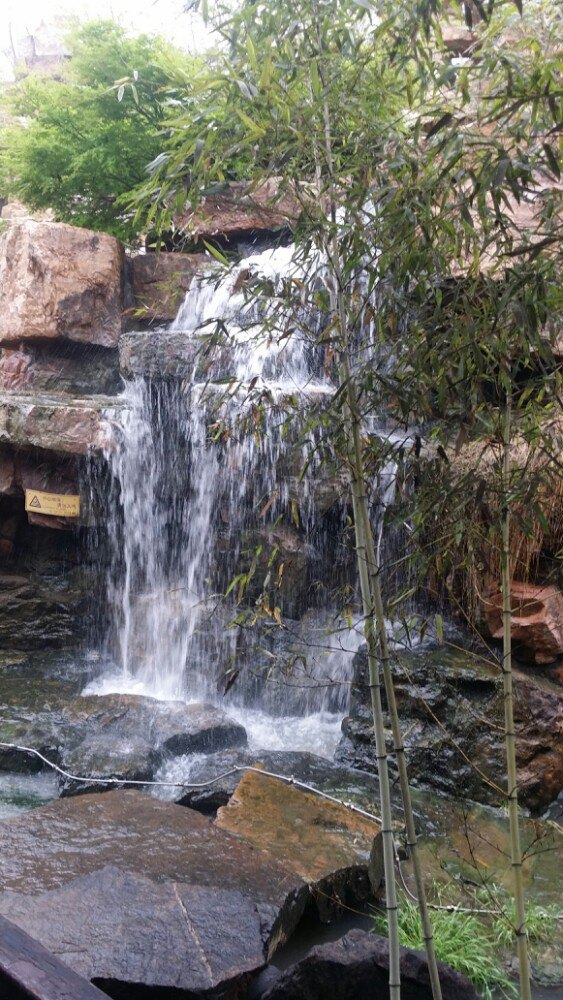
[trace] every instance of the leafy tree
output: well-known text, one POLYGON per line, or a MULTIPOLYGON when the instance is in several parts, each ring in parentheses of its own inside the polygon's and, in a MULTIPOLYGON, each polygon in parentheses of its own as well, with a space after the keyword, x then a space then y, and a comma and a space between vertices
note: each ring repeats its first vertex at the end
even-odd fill
POLYGON ((29 76, 21 78, 8 93, 5 102, 11 114, 21 120, 1 131, 0 182, 4 193, 19 198, 33 210, 51 208, 58 220, 112 233, 128 241, 134 239, 143 224, 122 207, 119 199, 143 179, 146 164, 158 154, 162 144, 162 96, 170 76, 176 72, 188 73, 194 62, 161 39, 144 36, 130 38, 112 21, 95 21, 74 28, 67 43, 72 56, 61 80, 29 76), (123 77, 134 81, 126 90, 118 85, 123 77))

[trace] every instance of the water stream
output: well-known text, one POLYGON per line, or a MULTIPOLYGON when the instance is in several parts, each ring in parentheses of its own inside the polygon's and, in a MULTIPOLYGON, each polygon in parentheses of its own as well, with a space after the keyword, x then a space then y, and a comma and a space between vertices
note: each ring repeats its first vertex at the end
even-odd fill
MULTIPOLYGON (((114 439, 106 454, 117 501, 110 511, 109 542, 114 555, 108 574, 109 626, 103 656, 105 670, 89 684, 88 692, 137 692, 164 699, 219 702, 253 729, 262 746, 277 748, 295 738, 306 749, 332 751, 347 704, 353 655, 361 641, 361 632, 343 621, 335 609, 345 604, 340 587, 353 579, 351 538, 341 542, 347 511, 347 493, 342 470, 326 442, 326 431, 318 425, 336 390, 324 345, 318 343, 327 317, 304 300, 300 289, 313 281, 323 288, 323 262, 314 254, 303 264, 296 263, 292 246, 249 256, 224 275, 202 276, 193 282, 170 332, 185 337, 193 356, 190 376, 170 382, 152 382, 139 377, 126 384, 116 418, 114 439), (258 622, 242 621, 231 627, 241 604, 261 609, 258 622), (300 432, 312 413, 318 415, 306 436, 300 432), (229 603, 219 599, 233 581, 229 603)), ((397 465, 391 456, 373 486, 372 504, 380 554, 383 543, 383 514, 394 497, 397 465)), ((392 437, 372 416, 369 431, 392 437)))

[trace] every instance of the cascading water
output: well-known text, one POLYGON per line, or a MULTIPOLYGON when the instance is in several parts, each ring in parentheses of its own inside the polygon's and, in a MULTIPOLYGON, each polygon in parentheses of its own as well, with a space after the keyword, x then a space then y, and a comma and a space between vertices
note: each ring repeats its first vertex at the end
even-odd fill
MULTIPOLYGON (((192 375, 185 381, 152 383, 139 377, 126 385, 114 441, 106 456, 121 499, 110 526, 110 544, 120 555, 111 568, 108 590, 112 621, 111 654, 121 670, 91 684, 89 689, 134 691, 168 699, 222 700, 227 687, 229 708, 258 709, 272 717, 309 717, 314 713, 341 717, 347 706, 352 657, 362 639, 361 630, 344 628, 327 605, 326 588, 319 601, 313 587, 308 604, 317 611, 281 629, 275 612, 276 588, 286 570, 282 544, 295 544, 298 524, 302 551, 292 553, 303 577, 322 572, 337 579, 335 554, 327 537, 317 530, 319 495, 329 484, 320 474, 318 454, 295 442, 284 401, 303 413, 311 406, 321 407, 334 393, 319 340, 323 322, 322 311, 284 305, 284 296, 319 267, 319 259, 307 261, 307 276, 295 263, 292 246, 248 257, 222 278, 202 277, 194 282, 171 330, 193 345, 192 375), (262 607, 262 623, 253 629, 229 628, 229 616, 214 593, 223 592, 236 577, 233 599, 246 576, 245 602, 262 607), (249 284, 257 280, 268 294, 248 294, 249 284), (289 514, 294 523, 289 529, 281 520, 289 514)), ((394 494, 396 465, 391 460, 381 472, 377 509, 379 547, 384 508, 394 494)), ((285 604, 300 616, 289 591, 285 604)))

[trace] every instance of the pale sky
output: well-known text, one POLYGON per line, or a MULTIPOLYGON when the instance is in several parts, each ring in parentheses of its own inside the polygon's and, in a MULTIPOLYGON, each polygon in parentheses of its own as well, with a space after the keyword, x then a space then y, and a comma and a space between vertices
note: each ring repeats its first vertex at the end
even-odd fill
POLYGON ((180 47, 192 51, 206 48, 206 31, 198 15, 183 13, 185 0, 115 0, 51 0, 3 0, 0 13, 0 79, 5 78, 10 64, 10 27, 16 51, 18 40, 27 34, 34 34, 42 22, 46 24, 62 15, 73 15, 85 20, 96 18, 109 18, 115 20, 134 33, 160 33, 180 47))

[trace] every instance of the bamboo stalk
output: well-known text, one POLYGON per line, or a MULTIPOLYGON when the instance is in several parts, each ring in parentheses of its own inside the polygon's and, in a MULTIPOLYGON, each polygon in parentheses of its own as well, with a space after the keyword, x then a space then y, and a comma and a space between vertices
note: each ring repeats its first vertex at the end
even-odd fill
POLYGON ((502 666, 505 718, 505 741, 508 788, 507 794, 512 878, 516 917, 515 932, 518 962, 521 1000, 531 1000, 531 989, 525 903, 523 883, 517 786, 516 743, 514 716, 511 627, 510 516, 510 444, 512 429, 512 402, 509 388, 507 392, 503 423, 503 448, 501 477, 502 487, 502 596, 503 618, 503 649, 502 666))
POLYGON ((407 836, 407 844, 412 862, 424 944, 427 955, 430 981, 434 1000, 442 1000, 442 994, 431 922, 422 870, 405 752, 391 668, 389 644, 385 623, 384 608, 379 575, 380 569, 376 555, 373 530, 369 516, 369 510, 366 497, 362 509, 366 522, 367 554, 375 606, 375 610, 386 696, 392 731, 394 750, 397 762, 407 836))

